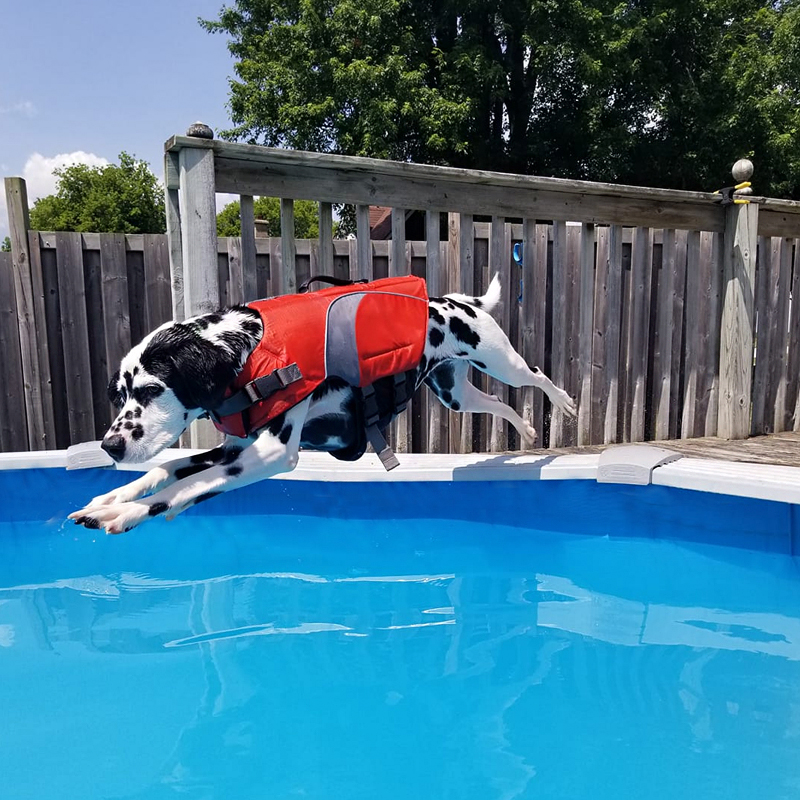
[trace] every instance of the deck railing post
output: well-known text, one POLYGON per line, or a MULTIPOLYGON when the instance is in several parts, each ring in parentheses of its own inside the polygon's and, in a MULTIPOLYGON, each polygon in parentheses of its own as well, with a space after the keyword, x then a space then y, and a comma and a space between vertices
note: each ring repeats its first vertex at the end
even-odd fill
MULTIPOLYGON (((185 317, 216 311, 220 305, 219 279, 217 249, 214 154, 210 147, 182 147, 179 153, 179 172, 181 203, 181 236, 185 317)), ((190 431, 191 447, 206 448, 215 446, 220 440, 219 434, 210 422, 202 420, 193 424, 190 431)), ((187 135, 202 140, 213 139, 213 131, 201 123, 196 123, 187 130, 187 135)))
MULTIPOLYGON (((726 439, 742 439, 748 437, 750 430, 755 312, 754 299, 755 273, 759 209, 756 203, 732 203, 726 207, 723 240, 723 293, 720 329, 720 385, 717 436, 726 439)), ((743 159, 734 165, 733 175, 736 182, 748 181, 753 171, 752 163, 743 159)))

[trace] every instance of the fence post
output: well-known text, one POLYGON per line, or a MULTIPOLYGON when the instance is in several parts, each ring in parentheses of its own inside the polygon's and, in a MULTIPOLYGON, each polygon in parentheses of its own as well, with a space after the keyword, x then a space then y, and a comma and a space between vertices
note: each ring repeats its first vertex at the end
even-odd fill
MULTIPOLYGON (((720 385, 717 436, 726 439, 741 439, 749 436, 752 381, 754 330, 754 294, 758 220, 758 205, 752 202, 747 204, 731 204, 725 208, 725 228, 723 238, 723 298, 720 333, 720 385)), ((736 183, 749 180, 754 168, 749 161, 741 160, 734 165, 733 176, 736 183)))
POLYGON ((42 450, 55 445, 53 440, 52 411, 47 412, 46 405, 53 406, 48 387, 44 385, 40 364, 40 346, 36 322, 34 287, 28 230, 30 226, 26 184, 23 178, 7 177, 4 182, 7 202, 12 256, 12 266, 17 309, 25 407, 27 420, 27 440, 29 450, 42 450), (48 443, 48 432, 51 439, 48 443))
MULTIPOLYGON (((181 200, 181 226, 184 302, 186 317, 210 312, 218 309, 220 303, 217 249, 214 159, 213 149, 205 147, 183 147, 179 153, 179 169, 181 200)), ((213 447, 220 442, 220 435, 209 421, 201 420, 191 425, 190 438, 192 447, 201 448, 213 447)), ((187 130, 187 135, 201 139, 213 139, 213 130, 201 123, 196 123, 187 130)))

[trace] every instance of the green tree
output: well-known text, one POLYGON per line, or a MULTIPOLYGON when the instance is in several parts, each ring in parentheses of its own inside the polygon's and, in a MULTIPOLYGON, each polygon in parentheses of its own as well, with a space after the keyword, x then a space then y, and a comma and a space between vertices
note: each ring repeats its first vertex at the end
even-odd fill
POLYGON ((163 233, 166 229, 163 190, 146 163, 122 152, 119 157, 119 165, 112 164, 92 167, 80 163, 54 170, 57 180, 56 193, 37 200, 30 212, 31 227, 36 230, 135 233, 163 233))
POLYGON ((233 126, 224 137, 276 146, 567 177, 710 190, 730 179, 730 165, 742 155, 754 159, 756 191, 800 198, 800 0, 482 0, 234 0, 204 27, 227 35, 236 66, 229 97, 233 126))
POLYGON ((11 241, 9 236, 6 236, 0 245, 0 252, 11 252, 11 241))
MULTIPOLYGON (((295 222, 295 238, 316 238, 318 234, 317 202, 300 200, 295 202, 294 206, 295 222)), ((272 236, 280 236, 280 201, 276 198, 259 197, 253 202, 255 219, 267 220, 267 235, 272 236)), ((240 201, 233 201, 225 206, 217 216, 217 232, 219 236, 237 236, 241 235, 240 210, 240 201)))

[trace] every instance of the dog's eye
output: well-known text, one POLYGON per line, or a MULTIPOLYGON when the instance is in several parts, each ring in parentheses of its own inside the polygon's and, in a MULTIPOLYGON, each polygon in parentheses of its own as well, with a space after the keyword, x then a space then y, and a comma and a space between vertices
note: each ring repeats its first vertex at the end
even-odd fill
POLYGON ((157 384, 147 384, 133 389, 133 398, 142 406, 146 406, 164 392, 164 387, 157 384))

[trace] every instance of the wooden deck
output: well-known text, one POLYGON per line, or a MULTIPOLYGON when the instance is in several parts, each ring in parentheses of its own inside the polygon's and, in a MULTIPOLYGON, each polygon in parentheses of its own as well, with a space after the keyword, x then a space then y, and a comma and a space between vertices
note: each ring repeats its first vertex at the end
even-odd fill
MULTIPOLYGON (((732 441, 711 437, 651 442, 643 443, 668 449, 691 457, 800 467, 800 432, 783 432, 781 433, 752 437, 748 439, 732 441)), ((598 453, 610 447, 615 447, 620 445, 575 447, 536 451, 539 454, 546 453, 556 455, 562 455, 566 453, 598 453)))

